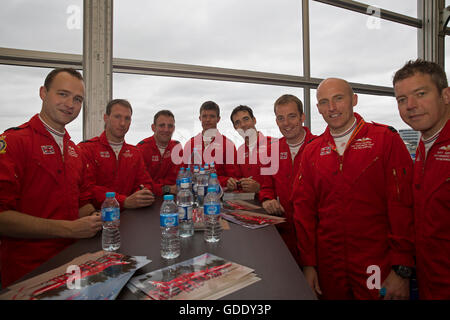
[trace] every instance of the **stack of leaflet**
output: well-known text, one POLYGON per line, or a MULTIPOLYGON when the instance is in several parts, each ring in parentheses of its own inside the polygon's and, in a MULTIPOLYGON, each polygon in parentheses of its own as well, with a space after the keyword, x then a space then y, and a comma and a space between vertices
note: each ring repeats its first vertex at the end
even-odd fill
POLYGON ((261 280, 255 274, 253 269, 226 260, 208 253, 199 256, 158 270, 134 277, 129 282, 127 286, 136 296, 138 299, 147 300, 215 300, 261 280))

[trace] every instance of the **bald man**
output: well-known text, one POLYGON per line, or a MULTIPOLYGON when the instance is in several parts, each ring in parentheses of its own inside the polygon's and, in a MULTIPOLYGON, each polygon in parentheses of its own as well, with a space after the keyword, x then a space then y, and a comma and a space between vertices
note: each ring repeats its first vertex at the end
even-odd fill
POLYGON ((320 84, 317 91, 318 110, 328 125, 324 133, 307 145, 302 155, 298 177, 295 182, 292 198, 295 210, 294 215, 301 261, 306 279, 319 298, 327 299, 409 299, 409 279, 413 271, 414 261, 412 198, 412 160, 403 142, 395 129, 381 124, 365 122, 363 118, 353 110, 359 99, 345 80, 330 78, 320 84))

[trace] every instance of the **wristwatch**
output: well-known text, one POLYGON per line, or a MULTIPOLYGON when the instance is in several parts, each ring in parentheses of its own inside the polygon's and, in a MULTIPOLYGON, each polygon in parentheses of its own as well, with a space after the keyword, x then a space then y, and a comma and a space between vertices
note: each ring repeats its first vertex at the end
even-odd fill
POLYGON ((170 186, 168 185, 164 185, 162 188, 163 195, 170 194, 170 186))
POLYGON ((409 279, 412 277, 413 273, 413 268, 411 267, 400 265, 393 265, 392 268, 397 275, 405 279, 409 279))

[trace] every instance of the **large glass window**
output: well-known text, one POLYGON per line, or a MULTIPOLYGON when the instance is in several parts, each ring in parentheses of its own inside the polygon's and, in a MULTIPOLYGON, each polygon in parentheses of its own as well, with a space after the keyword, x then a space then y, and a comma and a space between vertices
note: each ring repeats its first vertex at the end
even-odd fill
POLYGON ((235 0, 219 1, 199 0, 195 1, 175 0, 134 0, 132 4, 128 1, 114 1, 114 57, 190 64, 297 75, 302 75, 301 1, 283 0, 249 0, 243 1, 235 0))
POLYGON ((82 33, 83 25, 83 0, 46 0, 26 1, 4 0, 1 2, 0 19, 0 47, 45 51, 52 51, 56 52, 82 54, 83 37, 82 33))
MULTIPOLYGON (((387 86, 391 86, 391 81, 394 71, 403 66, 406 61, 417 58, 417 28, 407 26, 381 19, 374 24, 373 17, 312 1, 310 8, 311 38, 311 73, 312 77, 326 78, 331 76, 340 77, 353 82, 387 86)), ((415 5, 415 1, 410 1, 411 5, 415 5)))
POLYGON ((257 121, 256 128, 267 136, 282 137, 276 124, 273 108, 273 104, 278 97, 286 93, 294 94, 303 100, 303 89, 285 87, 218 81, 149 76, 122 74, 114 74, 113 90, 115 98, 124 98, 129 100, 133 107, 133 117, 129 132, 125 138, 128 143, 135 144, 144 138, 153 134, 150 127, 153 121, 153 117, 156 112, 163 109, 169 109, 174 113, 176 122, 176 130, 172 138, 184 143, 203 129, 199 120, 199 110, 202 103, 209 100, 215 101, 221 109, 221 119, 218 125, 219 131, 234 141, 237 147, 242 144, 242 139, 233 128, 230 118, 232 110, 239 105, 246 105, 252 108, 257 121))
MULTIPOLYGON (((2 98, 0 124, 0 134, 7 129, 13 127, 18 126, 28 121, 34 115, 41 111, 42 101, 39 96, 39 89, 44 83, 45 77, 53 69, 10 66, 0 65, 0 95, 2 98)), ((79 115, 76 119, 65 127, 76 144, 82 140, 82 128, 83 124, 81 111, 79 115)))

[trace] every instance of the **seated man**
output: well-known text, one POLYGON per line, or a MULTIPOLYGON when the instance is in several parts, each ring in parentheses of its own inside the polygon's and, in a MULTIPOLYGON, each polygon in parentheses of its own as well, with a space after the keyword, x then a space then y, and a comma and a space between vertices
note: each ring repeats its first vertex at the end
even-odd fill
POLYGON ((267 165, 270 160, 268 147, 271 143, 271 138, 264 135, 256 130, 256 119, 251 108, 247 106, 240 105, 233 110, 230 117, 234 127, 244 139, 244 143, 238 148, 237 155, 237 167, 239 170, 239 175, 240 179, 232 178, 228 179, 227 186, 228 191, 240 189, 245 192, 259 193, 263 177, 261 173, 263 165, 267 165))
POLYGON ((176 185, 176 179, 180 165, 175 165, 171 158, 172 151, 176 145, 179 145, 179 142, 171 139, 175 129, 175 119, 173 113, 168 110, 161 110, 154 115, 153 123, 151 126, 154 135, 145 139, 138 143, 137 147, 141 152, 148 171, 153 180, 154 191, 158 195, 169 194, 167 193, 176 194, 177 190, 176 185))
POLYGON ((81 109, 84 96, 84 82, 80 73, 73 69, 55 69, 49 73, 40 89, 40 97, 42 101, 41 111, 21 126, 7 130, 0 136, 0 227, 2 266, 1 274, 3 288, 8 286, 46 261, 74 242, 74 239, 93 237, 102 227, 101 217, 89 202, 91 196, 88 182, 86 166, 82 161, 78 147, 71 140, 64 127, 77 117, 81 109))
POLYGON ((99 136, 83 142, 79 144, 84 159, 89 165, 92 171, 93 181, 93 194, 95 205, 99 209, 104 200, 106 192, 112 191, 116 193, 116 198, 120 205, 121 209, 138 208, 148 206, 154 202, 155 198, 152 192, 152 180, 145 167, 144 161, 140 152, 135 146, 130 145, 125 142, 124 137, 128 130, 131 123, 132 107, 128 101, 121 99, 115 99, 108 103, 104 117, 105 125, 105 131, 99 136))
POLYGON ((219 181, 222 187, 226 187, 229 177, 237 177, 239 173, 236 169, 236 149, 234 143, 218 131, 217 125, 220 120, 220 108, 214 101, 207 101, 201 105, 199 119, 201 122, 203 130, 197 136, 193 137, 185 144, 184 149, 183 161, 186 166, 190 167, 195 164, 200 165, 215 163, 215 167, 219 181), (198 159, 193 151, 195 147, 198 154, 198 159))

